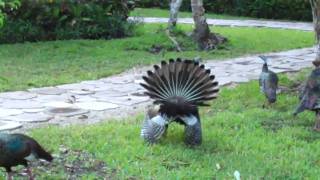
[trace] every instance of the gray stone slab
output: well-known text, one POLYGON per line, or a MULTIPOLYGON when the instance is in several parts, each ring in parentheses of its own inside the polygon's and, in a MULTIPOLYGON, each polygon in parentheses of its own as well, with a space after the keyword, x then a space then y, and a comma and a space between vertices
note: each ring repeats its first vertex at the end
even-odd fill
POLYGON ((100 91, 102 92, 98 92, 92 95, 91 96, 95 98, 99 99, 107 97, 109 98, 110 97, 119 97, 126 96, 129 94, 125 92, 113 91, 100 91))
POLYGON ((60 95, 67 92, 65 89, 63 89, 55 87, 46 87, 44 88, 39 88, 29 89, 29 91, 39 94, 46 95, 60 95))
POLYGON ((64 102, 68 100, 69 97, 70 99, 70 95, 68 94, 63 94, 61 95, 39 95, 35 100, 39 102, 46 103, 55 101, 59 101, 64 102))
POLYGON ((45 107, 58 108, 69 108, 74 107, 74 104, 61 101, 53 101, 51 102, 45 103, 44 105, 45 107))
POLYGON ((133 96, 126 96, 122 97, 117 97, 107 98, 103 98, 99 99, 98 97, 98 100, 104 101, 116 104, 130 106, 136 104, 137 104, 151 100, 150 99, 150 98, 146 96, 145 97, 133 96))
POLYGON ((96 86, 103 85, 106 83, 100 80, 92 80, 90 81, 82 81, 81 84, 91 85, 96 86))
POLYGON ((72 90, 90 90, 92 91, 95 87, 96 89, 96 86, 91 84, 79 83, 75 83, 71 84, 68 84, 56 86, 61 89, 72 90))
POLYGON ((95 92, 94 91, 86 90, 72 90, 68 91, 72 94, 79 95, 85 95, 94 94, 95 92))
POLYGON ((36 94, 24 91, 18 91, 14 92, 10 92, 4 93, 0 93, 0 98, 6 99, 21 100, 25 100, 35 98, 37 95, 36 94))
POLYGON ((21 123, 8 121, 0 120, 0 131, 5 131, 17 129, 22 127, 22 124, 21 123))
POLYGON ((224 86, 230 84, 232 82, 230 78, 226 78, 218 77, 217 80, 219 84, 219 86, 224 86))
POLYGON ((11 109, 37 109, 45 107, 40 103, 35 101, 27 100, 9 100, 11 101, 7 100, 9 101, 4 101, 1 106, 4 108, 11 109))
POLYGON ((76 106, 82 109, 92 110, 97 111, 101 111, 110 109, 114 109, 119 107, 119 105, 111 103, 103 102, 81 102, 79 103, 75 103, 76 106))
POLYGON ((91 96, 93 95, 85 95, 81 96, 77 96, 76 98, 76 102, 88 102, 97 101, 97 98, 93 97, 91 96))
POLYGON ((53 116, 47 114, 41 113, 24 113, 19 115, 4 117, 3 119, 11 121, 20 122, 36 123, 39 122, 46 122, 53 118, 53 116))
POLYGON ((40 108, 38 109, 20 109, 25 113, 35 113, 42 112, 46 109, 44 108, 40 108))
POLYGON ((15 115, 22 114, 23 112, 22 110, 14 109, 10 109, 0 108, 0 117, 5 117, 15 115))
POLYGON ((142 87, 140 85, 133 82, 129 83, 125 83, 121 84, 117 83, 106 83, 103 85, 99 85, 93 90, 97 92, 108 91, 114 91, 127 92, 134 91, 142 89, 142 87))
POLYGON ((57 108, 51 107, 52 108, 47 108, 45 112, 45 113, 55 116, 60 116, 69 117, 81 115, 89 113, 89 110, 82 109, 73 107, 57 108))
POLYGON ((120 84, 125 84, 129 83, 134 82, 135 78, 131 75, 124 75, 126 76, 122 76, 112 77, 103 79, 101 80, 107 83, 120 84))
POLYGON ((117 91, 126 93, 135 92, 141 90, 143 90, 143 87, 138 84, 132 83, 126 83, 128 84, 117 85, 111 88, 114 90, 118 90, 117 91))

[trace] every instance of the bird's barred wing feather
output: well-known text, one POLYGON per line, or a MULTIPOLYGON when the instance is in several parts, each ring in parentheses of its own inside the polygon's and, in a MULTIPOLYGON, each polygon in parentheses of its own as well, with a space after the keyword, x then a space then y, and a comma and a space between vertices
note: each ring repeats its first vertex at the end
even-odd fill
POLYGON ((160 115, 158 115, 150 119, 150 118, 147 114, 146 117, 143 123, 141 131, 141 137, 146 141, 150 143, 154 143, 160 139, 164 133, 166 129, 166 125, 168 124, 168 120, 166 116, 160 115))

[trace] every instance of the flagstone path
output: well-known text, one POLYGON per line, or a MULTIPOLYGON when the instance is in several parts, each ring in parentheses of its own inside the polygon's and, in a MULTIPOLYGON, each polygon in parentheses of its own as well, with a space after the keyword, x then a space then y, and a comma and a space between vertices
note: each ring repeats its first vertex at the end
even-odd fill
MULTIPOLYGON (((99 122, 106 119, 133 116, 142 111, 146 105, 151 103, 150 99, 143 94, 143 90, 139 83, 142 82, 141 77, 146 71, 153 68, 150 66, 148 67, 135 68, 121 74, 97 80, 89 81, 84 81, 80 83, 68 84, 51 87, 37 88, 23 91, 0 93, 0 130, 8 130, 19 129, 19 131, 34 127, 53 125, 57 125, 61 126, 70 124, 81 123, 89 124, 99 122)), ((213 74, 215 74, 221 87, 233 83, 240 83, 249 81, 257 78, 261 70, 262 62, 257 55, 252 55, 243 57, 220 61, 218 60, 211 60, 204 62, 207 68, 211 69, 213 74)), ((277 73, 298 71, 303 68, 312 67, 311 63, 315 56, 314 48, 306 48, 282 52, 265 54, 269 59, 270 68, 277 73)), ((222 25, 223 22, 230 22, 226 25, 245 25, 245 21, 251 21, 245 26, 265 26, 274 28, 279 27, 291 29, 310 30, 313 28, 307 23, 302 23, 294 24, 286 22, 280 22, 264 23, 267 21, 241 20, 207 20, 210 22, 222 25)), ((158 22, 168 20, 164 18, 158 18, 158 20, 151 20, 158 22)), ((183 19, 179 20, 189 23, 190 19, 183 19)), ((144 18, 150 22, 150 18, 144 18)))
MULTIPOLYGON (((309 31, 313 31, 313 25, 312 23, 304 22, 296 22, 284 21, 262 20, 235 20, 215 19, 207 19, 207 23, 210 25, 222 26, 241 27, 265 27, 272 28, 289 29, 300 30, 309 31)), ((148 17, 131 17, 128 19, 141 21, 145 23, 166 23, 168 22, 168 18, 148 17)), ((193 24, 193 19, 191 18, 179 18, 177 23, 189 24, 193 24)))

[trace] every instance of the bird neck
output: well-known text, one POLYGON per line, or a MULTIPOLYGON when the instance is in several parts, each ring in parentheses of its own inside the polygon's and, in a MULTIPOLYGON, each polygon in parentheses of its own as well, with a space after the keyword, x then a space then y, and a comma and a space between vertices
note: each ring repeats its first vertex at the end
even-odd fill
POLYGON ((268 72, 268 67, 267 63, 264 63, 262 70, 264 72, 268 72))

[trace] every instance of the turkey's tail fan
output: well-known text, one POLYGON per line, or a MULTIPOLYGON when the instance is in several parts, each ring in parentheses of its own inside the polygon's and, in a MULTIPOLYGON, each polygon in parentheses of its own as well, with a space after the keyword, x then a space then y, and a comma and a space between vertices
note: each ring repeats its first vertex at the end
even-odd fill
POLYGON ((204 65, 199 65, 199 63, 191 60, 182 60, 178 58, 177 60, 170 59, 168 64, 166 61, 162 61, 160 66, 154 64, 154 72, 150 71, 147 72, 147 76, 143 76, 143 78, 146 83, 141 83, 142 86, 147 90, 146 94, 156 101, 156 103, 164 103, 168 102, 177 104, 181 103, 185 103, 193 105, 207 105, 203 102, 213 99, 217 97, 218 90, 218 83, 215 79, 215 75, 210 75, 211 70, 205 69, 204 65))

